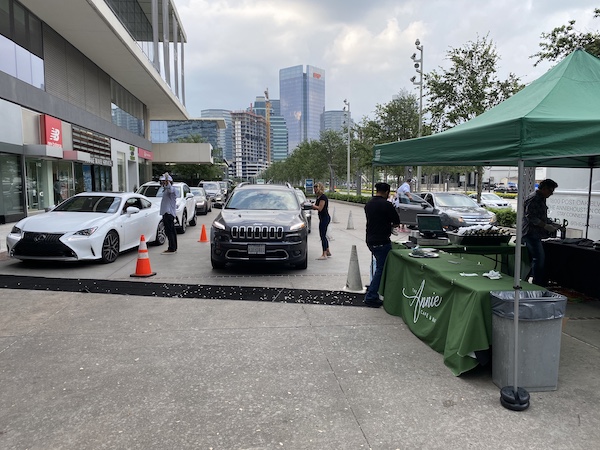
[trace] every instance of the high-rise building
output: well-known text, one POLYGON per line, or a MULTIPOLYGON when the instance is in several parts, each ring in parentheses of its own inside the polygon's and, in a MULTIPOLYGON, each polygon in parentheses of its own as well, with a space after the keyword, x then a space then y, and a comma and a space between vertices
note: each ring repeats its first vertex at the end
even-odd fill
POLYGON ((223 109, 206 109, 201 111, 201 118, 210 118, 217 119, 222 118, 225 122, 225 128, 219 130, 219 138, 217 147, 222 149, 223 157, 227 163, 233 161, 233 124, 231 115, 231 111, 223 109))
POLYGON ((174 121, 151 121, 150 125, 151 139, 154 144, 161 143, 171 143, 184 142, 188 139, 195 136, 200 136, 203 142, 211 144, 213 151, 213 158, 222 159, 222 147, 220 147, 221 138, 221 133, 225 128, 225 121, 221 118, 201 118, 197 119, 174 121))
MULTIPOLYGON (((270 141, 271 151, 271 162, 286 160, 288 153, 288 132, 285 120, 281 115, 280 100, 276 99, 270 100, 271 106, 271 111, 269 116, 271 137, 270 141)), ((266 98, 263 96, 257 96, 253 108, 254 112, 266 118, 266 98)))
POLYGON ((292 153, 301 142, 320 138, 321 124, 321 116, 325 109, 325 70, 307 64, 305 73, 302 65, 291 67, 280 69, 279 76, 281 109, 281 113, 287 124, 289 137, 288 154, 292 153))
MULTIPOLYGON (((331 130, 341 132, 347 131, 346 124, 347 117, 347 112, 343 110, 329 110, 331 111, 326 111, 322 114, 321 131, 331 130)), ((352 127, 352 120, 351 125, 352 127)))
POLYGON ((249 180, 258 176, 261 172, 267 168, 266 127, 266 122, 265 118, 252 112, 244 111, 231 112, 233 127, 233 147, 234 149, 233 160, 230 164, 230 176, 243 180, 249 180))

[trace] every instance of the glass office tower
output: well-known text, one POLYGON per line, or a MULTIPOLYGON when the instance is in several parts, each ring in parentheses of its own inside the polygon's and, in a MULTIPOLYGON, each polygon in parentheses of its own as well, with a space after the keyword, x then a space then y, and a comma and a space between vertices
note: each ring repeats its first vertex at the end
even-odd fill
POLYGON ((321 115, 325 110, 325 70, 307 64, 305 73, 303 65, 281 69, 279 73, 281 114, 284 118, 288 127, 289 142, 288 153, 292 153, 297 146, 303 141, 310 140, 318 140, 320 136, 321 122, 321 115))

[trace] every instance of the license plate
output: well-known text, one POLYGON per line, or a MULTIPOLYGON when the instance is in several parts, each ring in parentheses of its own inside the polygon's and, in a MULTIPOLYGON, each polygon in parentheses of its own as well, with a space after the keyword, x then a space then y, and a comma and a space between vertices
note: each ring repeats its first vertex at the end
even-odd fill
POLYGON ((263 244, 249 244, 248 247, 248 254, 251 255, 264 255, 265 253, 265 245, 263 244))

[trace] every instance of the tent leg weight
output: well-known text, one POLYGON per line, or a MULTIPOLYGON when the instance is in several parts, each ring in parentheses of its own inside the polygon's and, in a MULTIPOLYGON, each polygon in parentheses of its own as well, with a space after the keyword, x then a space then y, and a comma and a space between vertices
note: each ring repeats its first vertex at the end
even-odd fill
POLYGON ((501 388, 501 394, 500 401, 503 406, 508 409, 515 411, 523 411, 527 409, 530 405, 529 401, 530 397, 529 393, 523 388, 519 388, 515 391, 514 386, 509 386, 501 388))

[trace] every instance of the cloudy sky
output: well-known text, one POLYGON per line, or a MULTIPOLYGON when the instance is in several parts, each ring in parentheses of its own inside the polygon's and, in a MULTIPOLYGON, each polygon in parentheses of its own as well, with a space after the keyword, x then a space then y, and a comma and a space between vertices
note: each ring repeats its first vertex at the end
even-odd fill
POLYGON ((495 44, 500 57, 499 76, 503 80, 511 71, 525 83, 533 81, 549 68, 549 63, 534 68, 530 56, 539 50, 540 35, 575 19, 577 31, 586 32, 600 29, 600 19, 593 19, 593 10, 600 5, 594 0, 407 0, 174 0, 185 29, 188 41, 185 49, 187 109, 193 117, 200 117, 201 109, 216 108, 235 110, 245 109, 268 87, 271 99, 279 98, 279 69, 296 65, 312 65, 326 70, 326 110, 342 109, 344 98, 349 100, 353 117, 357 120, 365 116, 372 117, 376 105, 389 102, 398 91, 415 89, 409 79, 416 74, 410 57, 415 51, 415 40, 419 38, 424 48, 424 72, 448 66, 446 56, 448 49, 464 47, 468 42, 487 35, 495 44))

